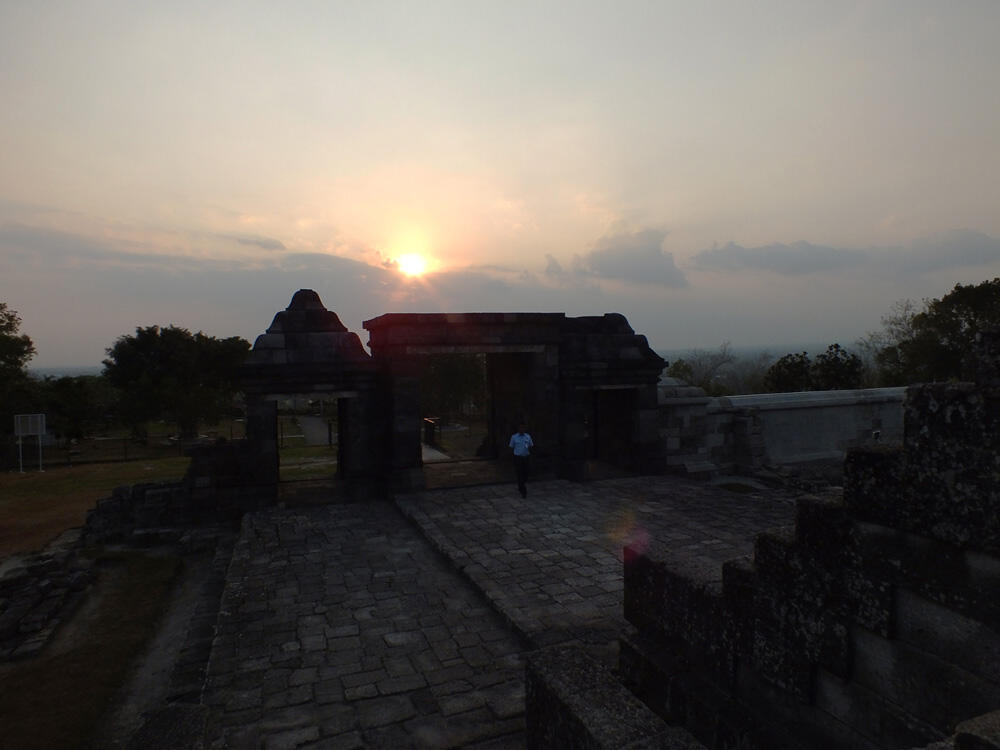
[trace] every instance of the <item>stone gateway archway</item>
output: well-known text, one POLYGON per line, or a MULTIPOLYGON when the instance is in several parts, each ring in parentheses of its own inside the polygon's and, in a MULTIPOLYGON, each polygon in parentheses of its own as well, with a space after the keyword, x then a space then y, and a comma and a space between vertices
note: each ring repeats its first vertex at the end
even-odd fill
POLYGON ((280 397, 303 396, 337 402, 337 477, 347 484, 369 484, 384 474, 380 446, 383 436, 376 368, 357 335, 348 331, 335 314, 324 307, 317 293, 311 290, 298 290, 285 311, 279 311, 265 333, 257 337, 242 374, 242 385, 247 401, 247 437, 255 452, 254 470, 260 483, 278 485, 278 467, 277 402, 280 397))
POLYGON ((540 449, 538 459, 559 476, 576 479, 605 475, 610 470, 620 473, 658 473, 664 470, 657 423, 657 381, 665 363, 619 314, 573 318, 557 313, 385 314, 365 322, 371 355, 312 290, 300 290, 255 343, 244 370, 243 383, 248 405, 248 438, 256 455, 257 482, 278 485, 278 444, 276 430, 276 397, 286 394, 316 395, 337 400, 341 438, 339 479, 369 488, 415 489, 423 486, 422 423, 419 382, 422 367, 428 356, 463 354, 484 357, 489 405, 486 448, 491 455, 505 455, 507 439, 519 421, 526 420, 540 449))

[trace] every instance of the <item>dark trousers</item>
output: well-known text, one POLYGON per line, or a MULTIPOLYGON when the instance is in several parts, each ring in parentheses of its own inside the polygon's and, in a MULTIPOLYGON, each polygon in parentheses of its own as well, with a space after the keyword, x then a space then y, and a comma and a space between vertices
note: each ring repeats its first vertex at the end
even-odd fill
POLYGON ((526 483, 528 477, 529 463, 529 456, 518 456, 514 455, 514 463, 517 480, 518 489, 522 497, 526 497, 527 492, 526 483))

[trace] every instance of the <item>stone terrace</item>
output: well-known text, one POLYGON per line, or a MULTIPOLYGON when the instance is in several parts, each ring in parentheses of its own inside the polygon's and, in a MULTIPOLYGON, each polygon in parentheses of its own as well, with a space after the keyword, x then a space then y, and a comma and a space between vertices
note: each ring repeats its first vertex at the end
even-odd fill
POLYGON ((794 507, 788 494, 769 491, 746 494, 670 477, 642 477, 577 484, 557 480, 529 484, 529 499, 521 500, 513 484, 421 492, 397 497, 396 502, 266 510, 246 516, 229 571, 202 701, 210 708, 206 746, 239 748, 468 747, 495 749, 524 746, 523 653, 553 643, 582 643, 606 656, 627 626, 622 615, 622 545, 645 541, 669 552, 692 578, 709 584, 721 579, 721 562, 751 553, 756 532, 792 523, 794 507))
POLYGON ((721 565, 727 560, 752 554, 754 535, 763 530, 792 523, 793 509, 791 496, 777 492, 741 494, 705 483, 666 477, 638 477, 580 484, 557 480, 531 484, 529 499, 521 499, 512 484, 418 493, 397 497, 397 506, 420 527, 421 531, 489 599, 510 625, 536 648, 570 641, 598 645, 614 642, 627 625, 622 612, 622 549, 628 542, 661 546, 684 573, 706 583, 721 581, 721 565))

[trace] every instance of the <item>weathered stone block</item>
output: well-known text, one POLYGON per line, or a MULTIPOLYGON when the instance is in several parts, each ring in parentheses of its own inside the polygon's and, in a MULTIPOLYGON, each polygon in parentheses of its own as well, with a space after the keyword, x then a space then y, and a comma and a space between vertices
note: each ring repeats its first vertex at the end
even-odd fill
POLYGON ((955 739, 955 750, 1000 750, 1000 710, 996 710, 962 722, 957 725, 955 739))
POLYGON ((617 681, 613 674, 582 651, 574 649, 554 648, 531 653, 526 663, 526 704, 527 748, 571 747, 592 750, 619 748, 658 748, 662 750, 705 750, 703 746, 684 730, 670 727, 617 681))

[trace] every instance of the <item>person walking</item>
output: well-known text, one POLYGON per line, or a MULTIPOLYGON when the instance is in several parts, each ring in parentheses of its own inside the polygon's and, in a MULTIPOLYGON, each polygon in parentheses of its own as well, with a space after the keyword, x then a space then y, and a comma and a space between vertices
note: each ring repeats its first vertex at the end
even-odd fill
POLYGON ((519 423, 517 432, 512 435, 508 445, 512 449, 519 492, 524 499, 527 495, 526 485, 528 473, 530 450, 534 446, 531 436, 526 432, 524 423, 519 423))

